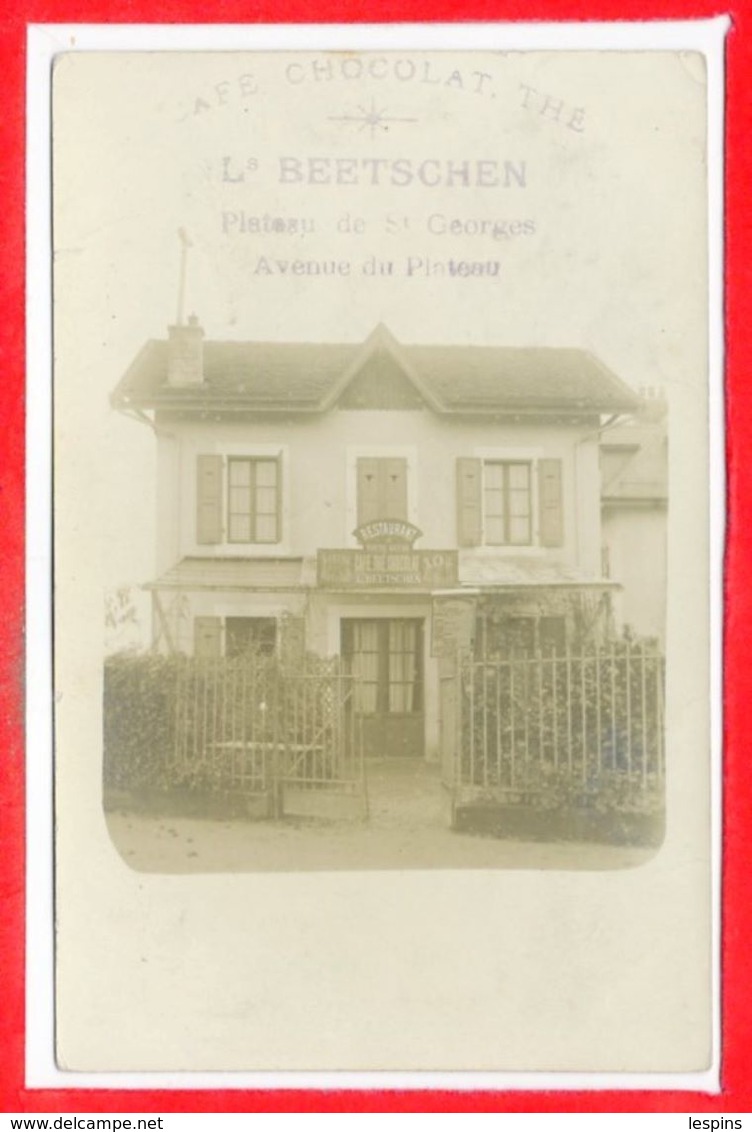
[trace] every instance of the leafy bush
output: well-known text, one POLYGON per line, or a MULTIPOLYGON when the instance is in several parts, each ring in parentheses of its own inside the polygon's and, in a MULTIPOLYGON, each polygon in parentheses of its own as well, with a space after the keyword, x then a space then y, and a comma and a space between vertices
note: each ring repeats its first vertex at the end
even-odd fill
POLYGON ((653 812, 663 806, 663 661, 653 644, 618 641, 604 649, 591 647, 573 652, 528 653, 499 660, 467 662, 461 684, 463 724, 459 771, 461 783, 547 808, 584 805, 602 812, 653 812))
POLYGON ((241 789, 252 793, 266 791, 279 776, 326 779, 336 775, 344 744, 339 662, 288 649, 283 656, 251 654, 238 658, 204 659, 121 654, 106 660, 104 678, 104 784, 106 789, 159 791, 179 788, 202 793, 241 789))
POLYGON ((144 655, 118 654, 105 661, 103 702, 104 744, 103 780, 105 788, 128 790, 165 787, 170 783, 168 770, 174 739, 174 717, 176 661, 152 654, 144 655))

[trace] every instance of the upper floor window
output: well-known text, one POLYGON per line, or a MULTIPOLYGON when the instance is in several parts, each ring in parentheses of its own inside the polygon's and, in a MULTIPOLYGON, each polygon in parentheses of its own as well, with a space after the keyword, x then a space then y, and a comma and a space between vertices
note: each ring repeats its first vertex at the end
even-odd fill
POLYGON ((459 547, 492 546, 528 546, 536 544, 545 547, 561 546, 564 541, 564 527, 562 477, 562 460, 558 458, 527 460, 484 459, 477 457, 462 457, 457 459, 457 533, 459 547))
POLYGON ((530 545, 532 537, 532 511, 531 466, 529 462, 485 461, 483 466, 484 526, 485 542, 490 545, 530 545))
POLYGON ((228 463, 228 541, 236 543, 275 543, 279 541, 279 479, 277 459, 259 458, 229 458, 228 463))
POLYGON ((196 541, 200 544, 216 544, 225 541, 236 544, 275 544, 281 542, 281 458, 277 456, 230 457, 225 459, 218 454, 198 455, 196 467, 196 541))

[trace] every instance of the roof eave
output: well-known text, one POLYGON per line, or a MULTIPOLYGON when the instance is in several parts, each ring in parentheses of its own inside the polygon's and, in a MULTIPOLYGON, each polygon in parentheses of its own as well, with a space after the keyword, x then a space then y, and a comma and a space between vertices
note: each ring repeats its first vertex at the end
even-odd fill
POLYGON ((280 413, 289 412, 313 414, 320 414, 321 410, 318 404, 292 402, 271 404, 262 402, 201 398, 180 397, 141 398, 130 400, 124 399, 116 407, 125 409, 138 408, 143 410, 148 409, 156 411, 173 410, 203 413, 210 412, 237 413, 280 413))
MULTIPOLYGON (((196 412, 247 412, 276 414, 290 412, 321 416, 333 407, 316 402, 270 402, 248 400, 185 396, 169 397, 117 397, 114 393, 110 401, 118 410, 178 410, 196 412)), ((490 403, 470 404, 465 403, 442 406, 429 406, 440 416, 476 415, 533 416, 553 415, 578 418, 628 410, 612 405, 588 405, 565 403, 506 404, 490 403)))
POLYGON ((580 417, 585 416, 598 416, 616 412, 620 413, 630 411, 626 406, 611 404, 590 404, 561 402, 494 403, 490 402, 474 403, 461 402, 449 404, 446 409, 447 413, 453 414, 484 413, 530 415, 554 414, 580 417))
POLYGON ((632 506, 666 506, 668 502, 668 493, 664 489, 644 494, 601 495, 602 506, 607 507, 632 506))

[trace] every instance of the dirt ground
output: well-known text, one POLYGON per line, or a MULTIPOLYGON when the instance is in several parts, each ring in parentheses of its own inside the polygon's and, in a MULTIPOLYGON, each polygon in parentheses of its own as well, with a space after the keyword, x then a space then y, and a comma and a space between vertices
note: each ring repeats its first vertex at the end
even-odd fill
POLYGON ((650 859, 656 850, 571 842, 525 842, 449 829, 442 789, 436 770, 422 761, 386 759, 368 763, 368 818, 365 822, 352 814, 338 820, 290 815, 281 821, 247 820, 216 820, 139 814, 118 810, 106 814, 112 841, 126 863, 140 872, 191 873, 365 869, 422 869, 429 868, 603 870, 635 867, 650 859))

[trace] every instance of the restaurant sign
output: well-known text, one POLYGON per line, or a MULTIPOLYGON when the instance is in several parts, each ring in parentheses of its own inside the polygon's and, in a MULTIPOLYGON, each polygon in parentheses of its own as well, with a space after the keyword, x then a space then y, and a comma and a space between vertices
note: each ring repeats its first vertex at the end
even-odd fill
POLYGON ((370 588, 393 587, 426 590, 455 585, 458 577, 458 551, 446 550, 420 550, 388 544, 363 550, 335 549, 317 551, 317 578, 319 586, 330 588, 370 588))
POLYGON ((376 544, 400 545, 412 547, 415 541, 422 536, 422 531, 415 525, 403 520, 380 519, 363 524, 353 531, 353 535, 362 546, 367 548, 376 544))
POLYGON ((362 549, 345 549, 319 550, 317 558, 317 574, 319 586, 330 588, 400 588, 427 590, 455 585, 458 577, 458 558, 456 550, 415 550, 414 543, 423 533, 413 524, 403 519, 377 518, 359 526, 353 533, 362 549))

